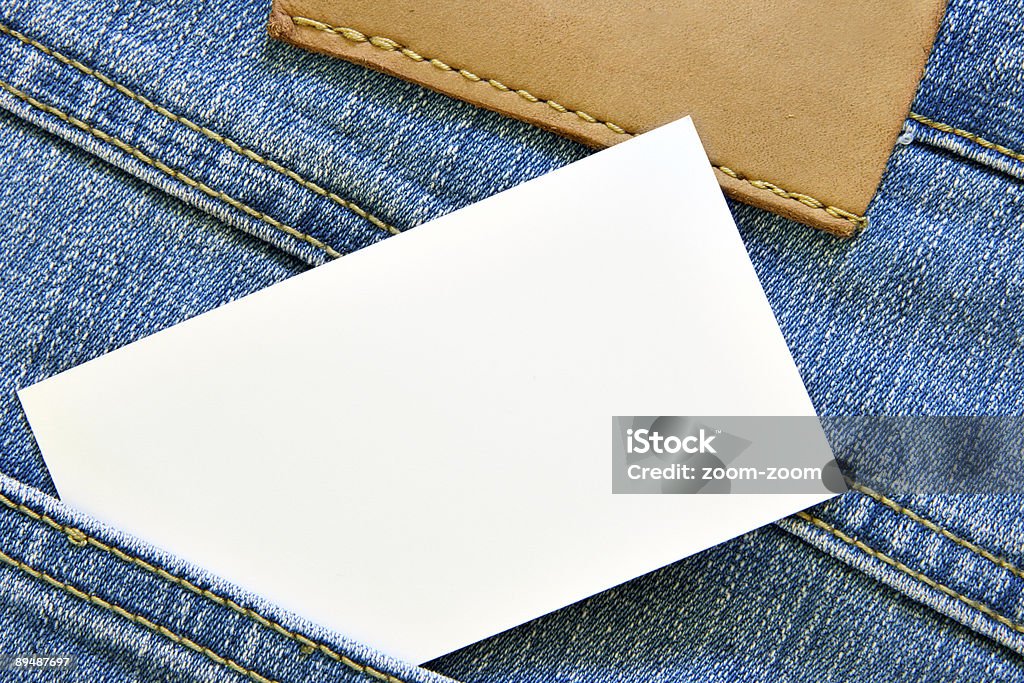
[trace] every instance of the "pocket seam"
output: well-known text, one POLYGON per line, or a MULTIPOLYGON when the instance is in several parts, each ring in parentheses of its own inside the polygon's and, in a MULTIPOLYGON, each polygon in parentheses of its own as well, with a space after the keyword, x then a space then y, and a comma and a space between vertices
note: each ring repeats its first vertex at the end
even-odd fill
POLYGON ((401 231, 350 201, 306 178, 295 171, 258 153, 211 129, 173 112, 87 65, 63 54, 18 31, 0 23, 0 31, 60 62, 76 69, 162 116, 227 147, 238 154, 287 177, 306 189, 346 209, 380 229, 394 235, 401 231))
POLYGON ((94 594, 88 593, 69 583, 65 582, 8 555, 0 549, 0 561, 27 574, 32 577, 52 587, 57 588, 79 599, 123 617, 153 632, 203 655, 215 662, 260 683, 280 683, 277 681, 266 677, 251 669, 245 667, 233 660, 223 656, 191 639, 152 621, 146 617, 129 611, 94 594))
POLYGON ((827 522, 804 511, 797 513, 796 517, 825 531, 847 544, 909 576, 937 591, 955 599, 986 616, 1019 633, 1024 633, 1024 624, 1016 622, 985 604, 964 595, 880 551, 853 537, 827 522))
POLYGON ((926 126, 942 132, 952 134, 968 140, 980 146, 994 151, 1018 161, 1024 161, 1024 154, 1002 145, 990 141, 970 131, 949 125, 919 114, 911 112, 909 118, 926 126))
MULTIPOLYGON (((172 573, 163 568, 89 535, 75 527, 63 524, 48 515, 0 494, 0 504, 35 521, 46 525, 65 534, 72 545, 79 548, 91 546, 156 576, 167 582, 180 587, 251 620, 272 631, 299 644, 304 652, 318 651, 356 672, 386 683, 407 683, 397 677, 356 661, 325 644, 311 639, 278 623, 247 607, 241 605, 208 589, 202 588, 185 578, 172 573)), ((43 573, 0 552, 0 560, 34 576, 33 572, 43 573)), ((92 602, 90 594, 74 589, 77 593, 69 589, 68 585, 58 585, 75 596, 92 602)), ((257 679, 261 683, 274 683, 262 677, 257 679)), ((152 629, 164 636, 163 627, 152 629)), ((61 584, 57 579, 50 577, 51 581, 61 584)), ((244 668, 239 672, 250 672, 244 668)), ((197 649, 185 643, 190 649, 197 649)))
POLYGON ((929 530, 942 536, 990 562, 1008 571, 1019 578, 1024 579, 1024 571, 1005 559, 968 540, 963 538, 934 522, 920 515, 907 507, 868 487, 858 483, 852 483, 851 488, 866 496, 907 517, 913 521, 929 530))
POLYGON ((326 253, 333 258, 339 258, 342 254, 329 245, 278 220, 221 191, 214 189, 205 183, 175 169, 138 148, 82 120, 36 98, 0 79, 0 88, 14 97, 43 112, 54 116, 63 121, 128 154, 137 160, 182 183, 230 206, 326 253))

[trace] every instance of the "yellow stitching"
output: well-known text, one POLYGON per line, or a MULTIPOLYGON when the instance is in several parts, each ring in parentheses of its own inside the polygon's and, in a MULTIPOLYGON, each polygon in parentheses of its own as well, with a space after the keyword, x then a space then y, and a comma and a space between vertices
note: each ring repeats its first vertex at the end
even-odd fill
MULTIPOLYGON (((384 51, 398 53, 412 61, 429 64, 442 71, 453 72, 472 82, 484 83, 501 92, 512 92, 528 102, 543 104, 560 113, 572 114, 585 122, 602 125, 618 134, 629 137, 635 136, 615 123, 598 119, 584 111, 574 110, 552 100, 544 100, 523 89, 514 89, 494 79, 485 79, 470 71, 456 68, 438 59, 428 58, 390 38, 378 36, 368 36, 354 28, 333 26, 317 20, 299 16, 291 16, 292 21, 297 25, 339 36, 353 43, 365 43, 384 51)), ((824 203, 809 195, 787 191, 767 181, 750 179, 727 167, 714 165, 719 170, 733 178, 747 183, 758 189, 770 191, 780 197, 797 201, 810 208, 823 210, 834 217, 850 221, 859 228, 866 227, 867 218, 824 203)))
POLYGON ((203 655, 215 662, 258 683, 278 683, 232 660, 222 656, 209 648, 156 623, 141 615, 133 613, 117 605, 95 595, 84 591, 70 584, 61 581, 44 572, 11 557, 0 550, 0 561, 24 572, 36 579, 66 592, 75 597, 125 618, 150 630, 168 639, 203 655))
POLYGON ((985 139, 972 132, 945 124, 912 112, 909 116, 913 120, 939 131, 953 134, 964 138, 981 146, 992 150, 1019 161, 1024 161, 1024 154, 1004 146, 985 139))
POLYGON ((94 136, 100 140, 129 154, 138 160, 179 181, 235 208, 323 251, 336 259, 342 255, 331 247, 311 236, 301 232, 255 209, 227 194, 217 190, 171 167, 118 138, 94 127, 90 124, 38 100, 1 80, 0 88, 28 104, 94 136))
POLYGON ((585 112, 570 109, 552 100, 544 100, 523 89, 514 89, 494 79, 485 79, 467 70, 455 68, 438 59, 425 57, 392 39, 376 36, 368 36, 356 29, 345 27, 336 27, 307 17, 293 16, 292 20, 295 24, 339 36, 352 43, 366 43, 380 50, 397 53, 414 62, 426 63, 442 71, 455 73, 472 82, 484 83, 501 92, 513 92, 528 102, 544 104, 558 112, 572 114, 589 123, 598 123, 621 135, 630 135, 623 128, 612 122, 599 120, 585 112))
POLYGON ((861 228, 865 227, 867 223, 867 218, 824 203, 814 197, 804 194, 786 190, 767 181, 748 179, 740 173, 728 167, 716 165, 715 167, 725 174, 735 179, 743 181, 757 188, 769 191, 778 196, 783 198, 795 200, 810 208, 823 210, 834 217, 846 220, 861 228))
POLYGON ((1019 633, 1024 633, 1024 624, 1015 622, 982 603, 967 597, 923 574, 854 538, 826 522, 805 512, 798 512, 798 517, 828 532, 840 540, 857 548, 872 557, 920 581, 926 585, 940 592, 961 602, 1019 633))
POLYGON ((922 525, 932 531, 939 534, 1002 568, 1007 570, 1019 578, 1024 578, 1024 572, 1013 564, 970 541, 962 538, 935 523, 923 517, 902 505, 864 485, 852 482, 850 487, 872 498, 880 503, 922 525))
POLYGON ((233 151, 253 161, 289 178, 303 187, 343 207, 375 226, 393 235, 401 232, 353 203, 311 181, 307 180, 296 172, 245 147, 225 136, 174 113, 90 67, 55 50, 23 34, 0 23, 0 31, 83 73, 92 77, 151 110, 171 120, 226 146, 233 151))
POLYGON ((366 665, 361 664, 323 644, 291 630, 249 608, 244 607, 230 599, 198 586, 186 579, 101 541, 86 534, 78 528, 64 525, 45 514, 39 512, 21 503, 17 503, 0 493, 0 504, 65 534, 73 544, 82 546, 89 545, 173 584, 181 587, 220 606, 225 607, 299 644, 301 653, 317 651, 357 672, 388 683, 405 683, 401 679, 366 665))

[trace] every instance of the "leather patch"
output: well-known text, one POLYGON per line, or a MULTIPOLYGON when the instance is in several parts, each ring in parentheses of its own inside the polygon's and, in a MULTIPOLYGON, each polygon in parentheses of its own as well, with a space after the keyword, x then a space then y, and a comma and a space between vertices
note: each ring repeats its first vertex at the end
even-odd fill
POLYGON ((944 0, 865 0, 838 3, 744 0, 711 3, 684 0, 649 5, 613 0, 507 0, 469 5, 451 0, 415 4, 393 0, 274 0, 269 29, 274 38, 368 66, 599 147, 611 145, 683 116, 692 115, 725 192, 734 198, 841 236, 852 236, 867 224, 864 216, 910 106, 944 10, 944 0))

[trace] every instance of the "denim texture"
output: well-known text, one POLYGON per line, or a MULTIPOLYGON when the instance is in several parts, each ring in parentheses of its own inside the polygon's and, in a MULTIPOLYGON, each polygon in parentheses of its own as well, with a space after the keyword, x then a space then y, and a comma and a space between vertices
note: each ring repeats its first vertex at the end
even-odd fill
POLYGON ((880 587, 871 578, 825 555, 811 552, 796 538, 769 526, 428 664, 460 680, 501 682, 556 681, 587 683, 594 681, 754 682, 823 681, 1018 681, 1024 674, 1024 662, 1005 655, 997 644, 973 637, 970 631, 908 598, 880 587))
MULTIPOLYGON (((323 179, 337 194, 398 229, 409 228, 586 155, 585 147, 360 67, 304 52, 271 40, 266 33, 268 3, 239 1, 206 8, 184 2, 161 4, 72 1, 64 3, 5 2, 0 20, 15 30, 31 31, 30 37, 81 62, 196 124, 205 125, 303 176, 323 179)), ((187 168, 192 175, 343 253, 381 240, 387 234, 352 212, 302 188, 299 184, 148 108, 106 84, 8 35, 0 35, 0 66, 8 83, 145 151, 174 168, 187 168)), ((191 203, 213 211, 228 222, 295 253, 311 264, 324 263, 325 255, 156 172, 109 145, 26 104, 7 99, 10 108, 191 203)))
POLYGON ((1024 152, 1024 33, 1021 29, 1024 6, 1019 0, 965 2, 957 0, 950 4, 942 29, 938 35, 914 105, 916 113, 974 133, 1018 152, 1024 152))
MULTIPOLYGON (((218 3, 0 1, 0 109, 0 214, 3 220, 3 390, 0 405, 0 487, 10 504, 0 509, 0 616, 3 655, 28 648, 77 655, 82 667, 67 680, 370 680, 365 666, 400 681, 439 680, 429 669, 466 681, 583 680, 1024 680, 1024 622, 1021 494, 961 495, 858 491, 416 669, 279 612, 259 598, 91 521, 43 494, 54 493, 13 391, 331 258, 471 203, 590 153, 573 142, 368 70, 270 41, 265 33, 267 2, 244 0, 218 3), (103 548, 115 547, 197 587, 198 592, 103 548), (19 509, 20 503, 59 522, 56 527, 19 509), (325 645, 309 652, 295 633, 325 645)), ((904 144, 895 148, 863 236, 846 243, 750 207, 732 204, 741 232, 810 394, 822 415, 901 414, 1020 414, 1024 405, 1024 77, 1024 2, 953 0, 921 84, 904 144)))
POLYGON ((14 391, 184 319, 302 271, 304 265, 292 257, 166 195, 156 192, 143 182, 5 112, 0 112, 0 155, 4 177, 0 192, 0 224, 6 227, 0 258, 0 300, 4 311, 0 319, 0 337, 4 351, 0 358, 0 450, 0 471, 51 494, 54 490, 14 391))
MULTIPOLYGON (((69 511, 53 499, 0 474, 0 593, 3 597, 0 624, 4 654, 61 654, 75 657, 76 666, 67 672, 43 672, 42 680, 52 680, 61 673, 76 681, 306 681, 439 683, 446 678, 381 655, 284 612, 257 597, 111 529, 69 511)), ((0 669, 0 680, 20 680, 18 673, 0 669)))

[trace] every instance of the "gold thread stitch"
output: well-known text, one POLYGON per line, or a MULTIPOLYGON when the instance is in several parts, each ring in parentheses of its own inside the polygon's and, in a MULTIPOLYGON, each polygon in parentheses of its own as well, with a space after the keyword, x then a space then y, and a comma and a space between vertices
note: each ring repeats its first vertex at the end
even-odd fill
POLYGON ((783 198, 795 200, 808 207, 822 210, 834 217, 846 220, 863 229, 867 223, 867 217, 857 215, 834 206, 828 205, 813 197, 805 194, 789 191, 767 181, 749 179, 733 169, 723 166, 714 166, 723 173, 735 179, 747 182, 757 188, 769 191, 778 196, 783 198))
POLYGON ((218 654, 217 652, 150 620, 142 615, 136 614, 95 595, 84 591, 71 584, 59 580, 50 575, 8 555, 0 549, 0 561, 23 572, 36 579, 66 592, 75 597, 125 618, 148 629, 153 632, 203 655, 215 662, 258 683, 279 683, 273 679, 268 678, 251 669, 245 667, 231 659, 218 654))
POLYGON ((981 146, 992 150, 1019 161, 1024 161, 1024 154, 1004 146, 985 139, 972 132, 945 124, 916 113, 912 113, 908 116, 913 120, 939 131, 953 134, 959 136, 975 143, 981 146))
POLYGON ((84 547, 88 544, 87 539, 84 533, 77 529, 69 529, 66 533, 69 543, 77 547, 84 547))
POLYGON ((289 178, 303 187, 350 211, 380 229, 392 234, 399 234, 399 230, 366 211, 358 205, 336 194, 305 178, 296 172, 241 145, 229 138, 173 112, 126 87, 102 73, 39 42, 19 32, 0 23, 0 31, 81 72, 96 79, 102 83, 164 117, 227 147, 238 154, 289 178))
POLYGON ((311 245, 323 251, 335 259, 342 255, 327 244, 251 207, 229 195, 213 188, 167 165, 117 137, 109 134, 57 108, 42 102, 4 81, 0 81, 0 88, 28 104, 94 136, 98 139, 117 148, 174 179, 200 191, 210 197, 219 200, 248 215, 264 222, 279 230, 311 245))
POLYGON ((227 608, 300 645, 300 653, 317 651, 357 672, 387 683, 406 683, 399 678, 358 662, 334 650, 328 645, 315 641, 225 597, 197 585, 160 567, 88 535, 78 528, 62 524, 48 515, 40 513, 26 505, 14 501, 0 493, 0 504, 37 522, 42 523, 68 536, 69 540, 80 538, 82 546, 88 545, 111 555, 119 560, 135 566, 172 584, 183 588, 222 607, 227 608))
MULTIPOLYGON (((184 645, 217 663, 260 683, 278 683, 253 670, 245 667, 196 642, 144 617, 53 577, 46 573, 11 557, 0 549, 0 561, 73 596, 130 620, 178 644, 184 645)), ((943 593, 958 600, 1002 624, 1018 632, 1024 633, 1024 625, 1015 622, 982 603, 967 597, 854 538, 825 521, 804 512, 799 512, 796 516, 826 531, 842 541, 943 593)), ((80 530, 62 525, 48 516, 37 512, 0 494, 0 501, 8 507, 70 535, 69 530, 85 536, 80 530)), ((361 672, 391 683, 402 683, 400 679, 363 666, 361 672)), ((108 551, 116 549, 86 535, 90 543, 108 551)), ((127 556, 131 560, 153 567, 140 559, 127 556)), ((303 650, 318 645, 310 640, 310 645, 303 645, 303 650)), ((200 594, 208 593, 203 589, 200 594)))
MULTIPOLYGON (((290 16, 291 20, 297 25, 338 36, 352 43, 364 43, 384 51, 395 52, 415 62, 427 63, 442 71, 455 73, 472 82, 484 83, 501 92, 510 92, 531 103, 543 104, 560 113, 571 114, 584 122, 602 125, 616 133, 628 137, 634 137, 633 133, 612 122, 598 119, 586 112, 572 109, 553 100, 545 100, 524 89, 514 89, 495 79, 485 79, 470 71, 456 68, 438 59, 425 57, 392 39, 379 36, 368 36, 354 28, 333 26, 324 22, 301 16, 290 16)), ((732 178, 745 182, 758 189, 770 191, 780 197, 797 201, 810 208, 824 211, 834 217, 849 221, 859 228, 867 226, 867 218, 824 203, 809 195, 785 190, 767 181, 751 179, 727 167, 715 165, 713 166, 732 178)))
POLYGON ((997 612, 985 604, 963 595, 922 573, 850 536, 827 522, 802 511, 795 516, 826 531, 842 541, 857 548, 868 555, 884 563, 942 593, 959 601, 1019 633, 1024 633, 1024 624, 1020 624, 997 612))
POLYGON ((383 51, 396 52, 415 62, 427 63, 442 71, 457 73, 462 77, 472 82, 482 82, 501 92, 513 92, 528 102, 546 104, 560 113, 570 113, 587 122, 598 123, 621 135, 631 135, 615 123, 599 120, 585 112, 573 110, 552 100, 544 100, 523 89, 513 89, 494 79, 484 79, 472 72, 462 69, 458 69, 438 59, 425 57, 392 39, 379 36, 369 36, 355 29, 347 27, 338 27, 316 20, 299 16, 291 16, 292 20, 295 24, 339 36, 352 43, 366 43, 383 51))
POLYGON ((1013 564, 970 541, 959 536, 880 493, 868 487, 858 483, 851 483, 850 487, 897 512, 908 517, 915 522, 965 548, 1020 578, 1024 578, 1024 572, 1013 564))
MULTIPOLYGON (((77 528, 61 524, 49 516, 0 494, 0 503, 9 508, 72 537, 84 539, 86 543, 188 590, 250 618, 299 643, 302 651, 318 650, 360 672, 388 683, 404 683, 400 679, 356 662, 335 652, 325 645, 293 632, 253 611, 170 573, 163 569, 87 535, 77 528)), ((70 594, 114 612, 169 638, 261 683, 276 683, 192 641, 148 620, 53 578, 48 575, 6 555, 0 550, 0 560, 70 594)), ((854 538, 825 521, 804 512, 799 512, 796 516, 826 531, 844 542, 980 612, 1015 631, 1024 633, 1024 625, 1015 622, 982 603, 967 597, 854 538)))

